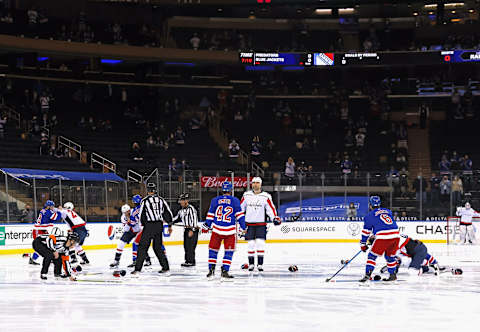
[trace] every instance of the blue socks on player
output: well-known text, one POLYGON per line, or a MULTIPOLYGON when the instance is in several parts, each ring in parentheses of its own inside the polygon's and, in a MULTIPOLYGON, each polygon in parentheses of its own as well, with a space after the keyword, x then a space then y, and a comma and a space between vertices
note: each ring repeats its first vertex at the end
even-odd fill
POLYGON ((371 252, 368 253, 368 254, 366 266, 366 275, 370 275, 373 271, 375 269, 376 263, 377 255, 371 252))
POLYGON ((427 253, 427 254, 425 258, 427 261, 429 265, 433 265, 438 263, 436 259, 434 257, 427 253))
POLYGON ((223 268, 225 271, 229 271, 233 256, 234 251, 232 250, 225 250, 225 253, 223 259, 223 268))
POLYGON ((208 259, 209 265, 209 269, 215 268, 216 263, 217 261, 218 251, 213 249, 209 248, 209 261, 208 259))
POLYGON ((386 258, 388 271, 391 274, 395 274, 396 272, 396 267, 397 263, 395 257, 396 256, 389 256, 385 255, 385 260, 386 258))

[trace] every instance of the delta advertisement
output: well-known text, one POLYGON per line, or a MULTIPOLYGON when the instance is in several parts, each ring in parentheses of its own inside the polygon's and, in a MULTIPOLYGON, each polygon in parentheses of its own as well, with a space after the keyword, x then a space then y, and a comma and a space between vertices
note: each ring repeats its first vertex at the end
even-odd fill
MULTIPOLYGON (((363 225, 362 221, 332 220, 330 221, 308 222, 283 222, 279 227, 269 223, 267 227, 267 242, 281 243, 310 242, 358 242, 363 225)), ((458 233, 458 226, 448 225, 445 220, 433 221, 401 221, 397 222, 401 232, 413 238, 428 242, 446 243, 447 235, 452 239, 453 232, 458 233)), ((15 254, 32 251, 32 225, 20 224, 2 224, 0 228, 0 254, 15 254)), ((120 222, 115 223, 91 223, 86 225, 90 235, 85 240, 84 248, 89 250, 96 249, 111 249, 115 248, 124 229, 120 222)), ((166 245, 183 245, 183 227, 174 227, 172 235, 168 235, 168 227, 164 225, 164 241, 166 245)), ((207 244, 211 234, 199 234, 199 244, 207 244)), ((55 225, 65 232, 68 227, 63 224, 55 225)), ((240 238, 238 242, 244 242, 240 238)))

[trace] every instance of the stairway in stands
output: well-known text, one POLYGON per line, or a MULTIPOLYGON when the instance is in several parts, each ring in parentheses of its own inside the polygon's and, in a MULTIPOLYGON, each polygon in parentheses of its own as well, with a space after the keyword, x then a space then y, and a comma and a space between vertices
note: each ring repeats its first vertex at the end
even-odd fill
POLYGON ((425 179, 429 179, 431 175, 431 163, 430 150, 429 127, 422 129, 417 127, 408 128, 408 136, 409 158, 409 170, 412 178, 417 176, 420 172, 425 179))

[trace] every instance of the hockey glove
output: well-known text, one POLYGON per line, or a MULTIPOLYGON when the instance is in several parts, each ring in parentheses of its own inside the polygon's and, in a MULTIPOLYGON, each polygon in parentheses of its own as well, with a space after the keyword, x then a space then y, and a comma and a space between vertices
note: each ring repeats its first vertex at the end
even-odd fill
POLYGON ((360 243, 360 247, 363 252, 366 252, 368 249, 368 245, 364 243, 360 243))
POLYGON ((281 222, 280 216, 279 218, 278 216, 274 218, 273 221, 274 225, 278 226, 279 224, 280 226, 281 222))

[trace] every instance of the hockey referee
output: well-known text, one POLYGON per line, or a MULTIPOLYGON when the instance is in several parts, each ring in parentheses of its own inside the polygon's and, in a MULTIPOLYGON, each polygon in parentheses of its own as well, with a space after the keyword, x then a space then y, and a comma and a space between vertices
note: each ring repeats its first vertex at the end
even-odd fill
POLYGON ((166 201, 157 195, 155 184, 149 183, 147 186, 147 195, 141 202, 139 215, 141 223, 144 227, 143 232, 138 249, 138 257, 136 261, 135 268, 132 274, 138 274, 141 270, 149 247, 153 239, 153 249, 159 261, 162 268, 158 273, 169 275, 169 264, 166 256, 162 248, 163 222, 169 224, 168 231, 170 235, 172 231, 173 215, 166 201))
POLYGON ((177 214, 173 219, 174 223, 178 222, 182 222, 185 228, 184 233, 184 241, 185 259, 185 263, 181 264, 182 267, 191 267, 196 265, 195 256, 195 250, 197 245, 199 228, 198 225, 198 215, 196 210, 194 206, 189 203, 189 193, 182 193, 179 198, 179 203, 181 207, 177 214))

